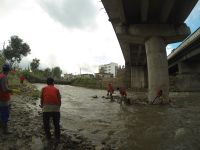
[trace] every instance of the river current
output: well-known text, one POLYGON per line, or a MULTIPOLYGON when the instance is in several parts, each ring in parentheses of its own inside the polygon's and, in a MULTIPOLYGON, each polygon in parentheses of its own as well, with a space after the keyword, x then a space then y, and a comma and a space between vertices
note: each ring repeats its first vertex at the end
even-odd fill
MULTIPOLYGON (((120 104, 116 102, 111 102, 107 99, 101 97, 107 95, 105 90, 90 89, 65 85, 55 85, 60 91, 62 96, 61 119, 61 125, 67 129, 76 131, 90 140, 96 145, 100 145, 104 144, 109 145, 114 149, 127 150, 200 150, 200 98, 196 96, 188 98, 178 97, 172 99, 172 103, 169 105, 130 105, 128 106, 120 104), (91 98, 96 95, 97 95, 97 98, 91 98)), ((39 90, 45 85, 40 84, 36 84, 39 90)))

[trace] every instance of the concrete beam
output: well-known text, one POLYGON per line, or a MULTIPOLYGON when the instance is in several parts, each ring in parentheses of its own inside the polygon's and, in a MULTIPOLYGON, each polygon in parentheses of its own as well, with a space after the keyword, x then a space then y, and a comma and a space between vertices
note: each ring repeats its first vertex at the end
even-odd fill
POLYGON ((172 9, 174 5, 175 1, 176 0, 164 0, 163 3, 163 5, 160 16, 160 20, 162 23, 166 23, 172 9))
POLYGON ((190 45, 195 41, 199 39, 200 37, 200 28, 198 29, 193 33, 189 36, 191 37, 189 37, 182 43, 177 47, 179 48, 176 48, 176 50, 169 54, 168 59, 169 60, 174 58, 175 57, 190 45))
POLYGON ((148 17, 149 4, 149 0, 141 0, 141 18, 142 22, 146 22, 148 17))
POLYGON ((192 74, 193 72, 193 74, 196 73, 200 73, 200 63, 185 62, 182 62, 178 63, 178 69, 179 67, 178 71, 179 69, 179 74, 183 74, 188 73, 192 74))
POLYGON ((114 0, 116 1, 110 0, 101 0, 109 17, 109 21, 113 23, 111 24, 123 24, 127 21, 126 20, 125 16, 124 11, 122 0, 114 0))
POLYGON ((143 37, 128 35, 129 34, 126 34, 122 35, 117 35, 119 40, 127 43, 140 44, 144 44, 145 40, 143 37))
POLYGON ((162 37, 165 41, 167 43, 177 42, 185 39, 191 32, 190 33, 190 28, 184 23, 178 27, 173 26, 175 25, 165 24, 140 24, 127 26, 121 25, 115 26, 115 30, 116 34, 120 35, 120 38, 123 38, 129 40, 134 40, 131 42, 135 43, 139 42, 144 44, 144 41, 150 37, 154 36, 158 37, 162 37))
POLYGON ((116 0, 116 2, 119 8, 120 19, 122 24, 126 23, 126 20, 124 11, 123 4, 122 0, 116 0))

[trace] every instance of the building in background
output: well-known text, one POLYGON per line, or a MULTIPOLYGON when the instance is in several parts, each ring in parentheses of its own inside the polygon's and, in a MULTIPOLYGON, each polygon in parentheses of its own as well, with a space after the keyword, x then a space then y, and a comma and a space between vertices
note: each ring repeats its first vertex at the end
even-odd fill
POLYGON ((99 68, 99 73, 103 73, 112 74, 114 78, 115 76, 116 78, 117 73, 118 65, 117 63, 112 63, 114 62, 107 64, 103 65, 100 65, 99 68))
POLYGON ((95 78, 100 79, 104 79, 113 78, 113 74, 109 73, 95 73, 95 78))

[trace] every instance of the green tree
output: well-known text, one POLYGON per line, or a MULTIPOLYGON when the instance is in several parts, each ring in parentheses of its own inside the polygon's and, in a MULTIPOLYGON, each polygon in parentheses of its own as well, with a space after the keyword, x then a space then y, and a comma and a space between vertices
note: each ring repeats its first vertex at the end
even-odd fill
POLYGON ((60 67, 55 67, 53 68, 52 69, 52 73, 53 77, 60 79, 61 78, 62 70, 61 71, 60 67))
POLYGON ((44 76, 47 77, 51 76, 52 73, 50 68, 46 68, 44 71, 44 76))
POLYGON ((9 43, 3 50, 3 55, 5 58, 9 63, 12 68, 15 63, 20 63, 21 60, 23 56, 27 56, 30 52, 31 50, 28 44, 23 42, 23 40, 17 36, 11 36, 10 41, 9 39, 9 43))
POLYGON ((33 59, 30 65, 31 69, 33 72, 37 71, 40 64, 40 60, 36 58, 34 59, 33 59))

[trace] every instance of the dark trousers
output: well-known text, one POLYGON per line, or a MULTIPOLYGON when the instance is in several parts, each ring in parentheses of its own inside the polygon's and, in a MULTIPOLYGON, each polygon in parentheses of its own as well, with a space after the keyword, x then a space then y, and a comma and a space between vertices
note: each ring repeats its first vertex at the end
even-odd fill
POLYGON ((0 106, 0 122, 5 123, 3 124, 7 124, 9 117, 9 111, 10 113, 9 109, 10 110, 9 106, 0 106))
POLYGON ((53 119, 54 129, 55 138, 58 140, 60 140, 60 112, 43 112, 43 121, 44 129, 46 137, 48 140, 51 139, 50 126, 50 118, 52 118, 53 119))

